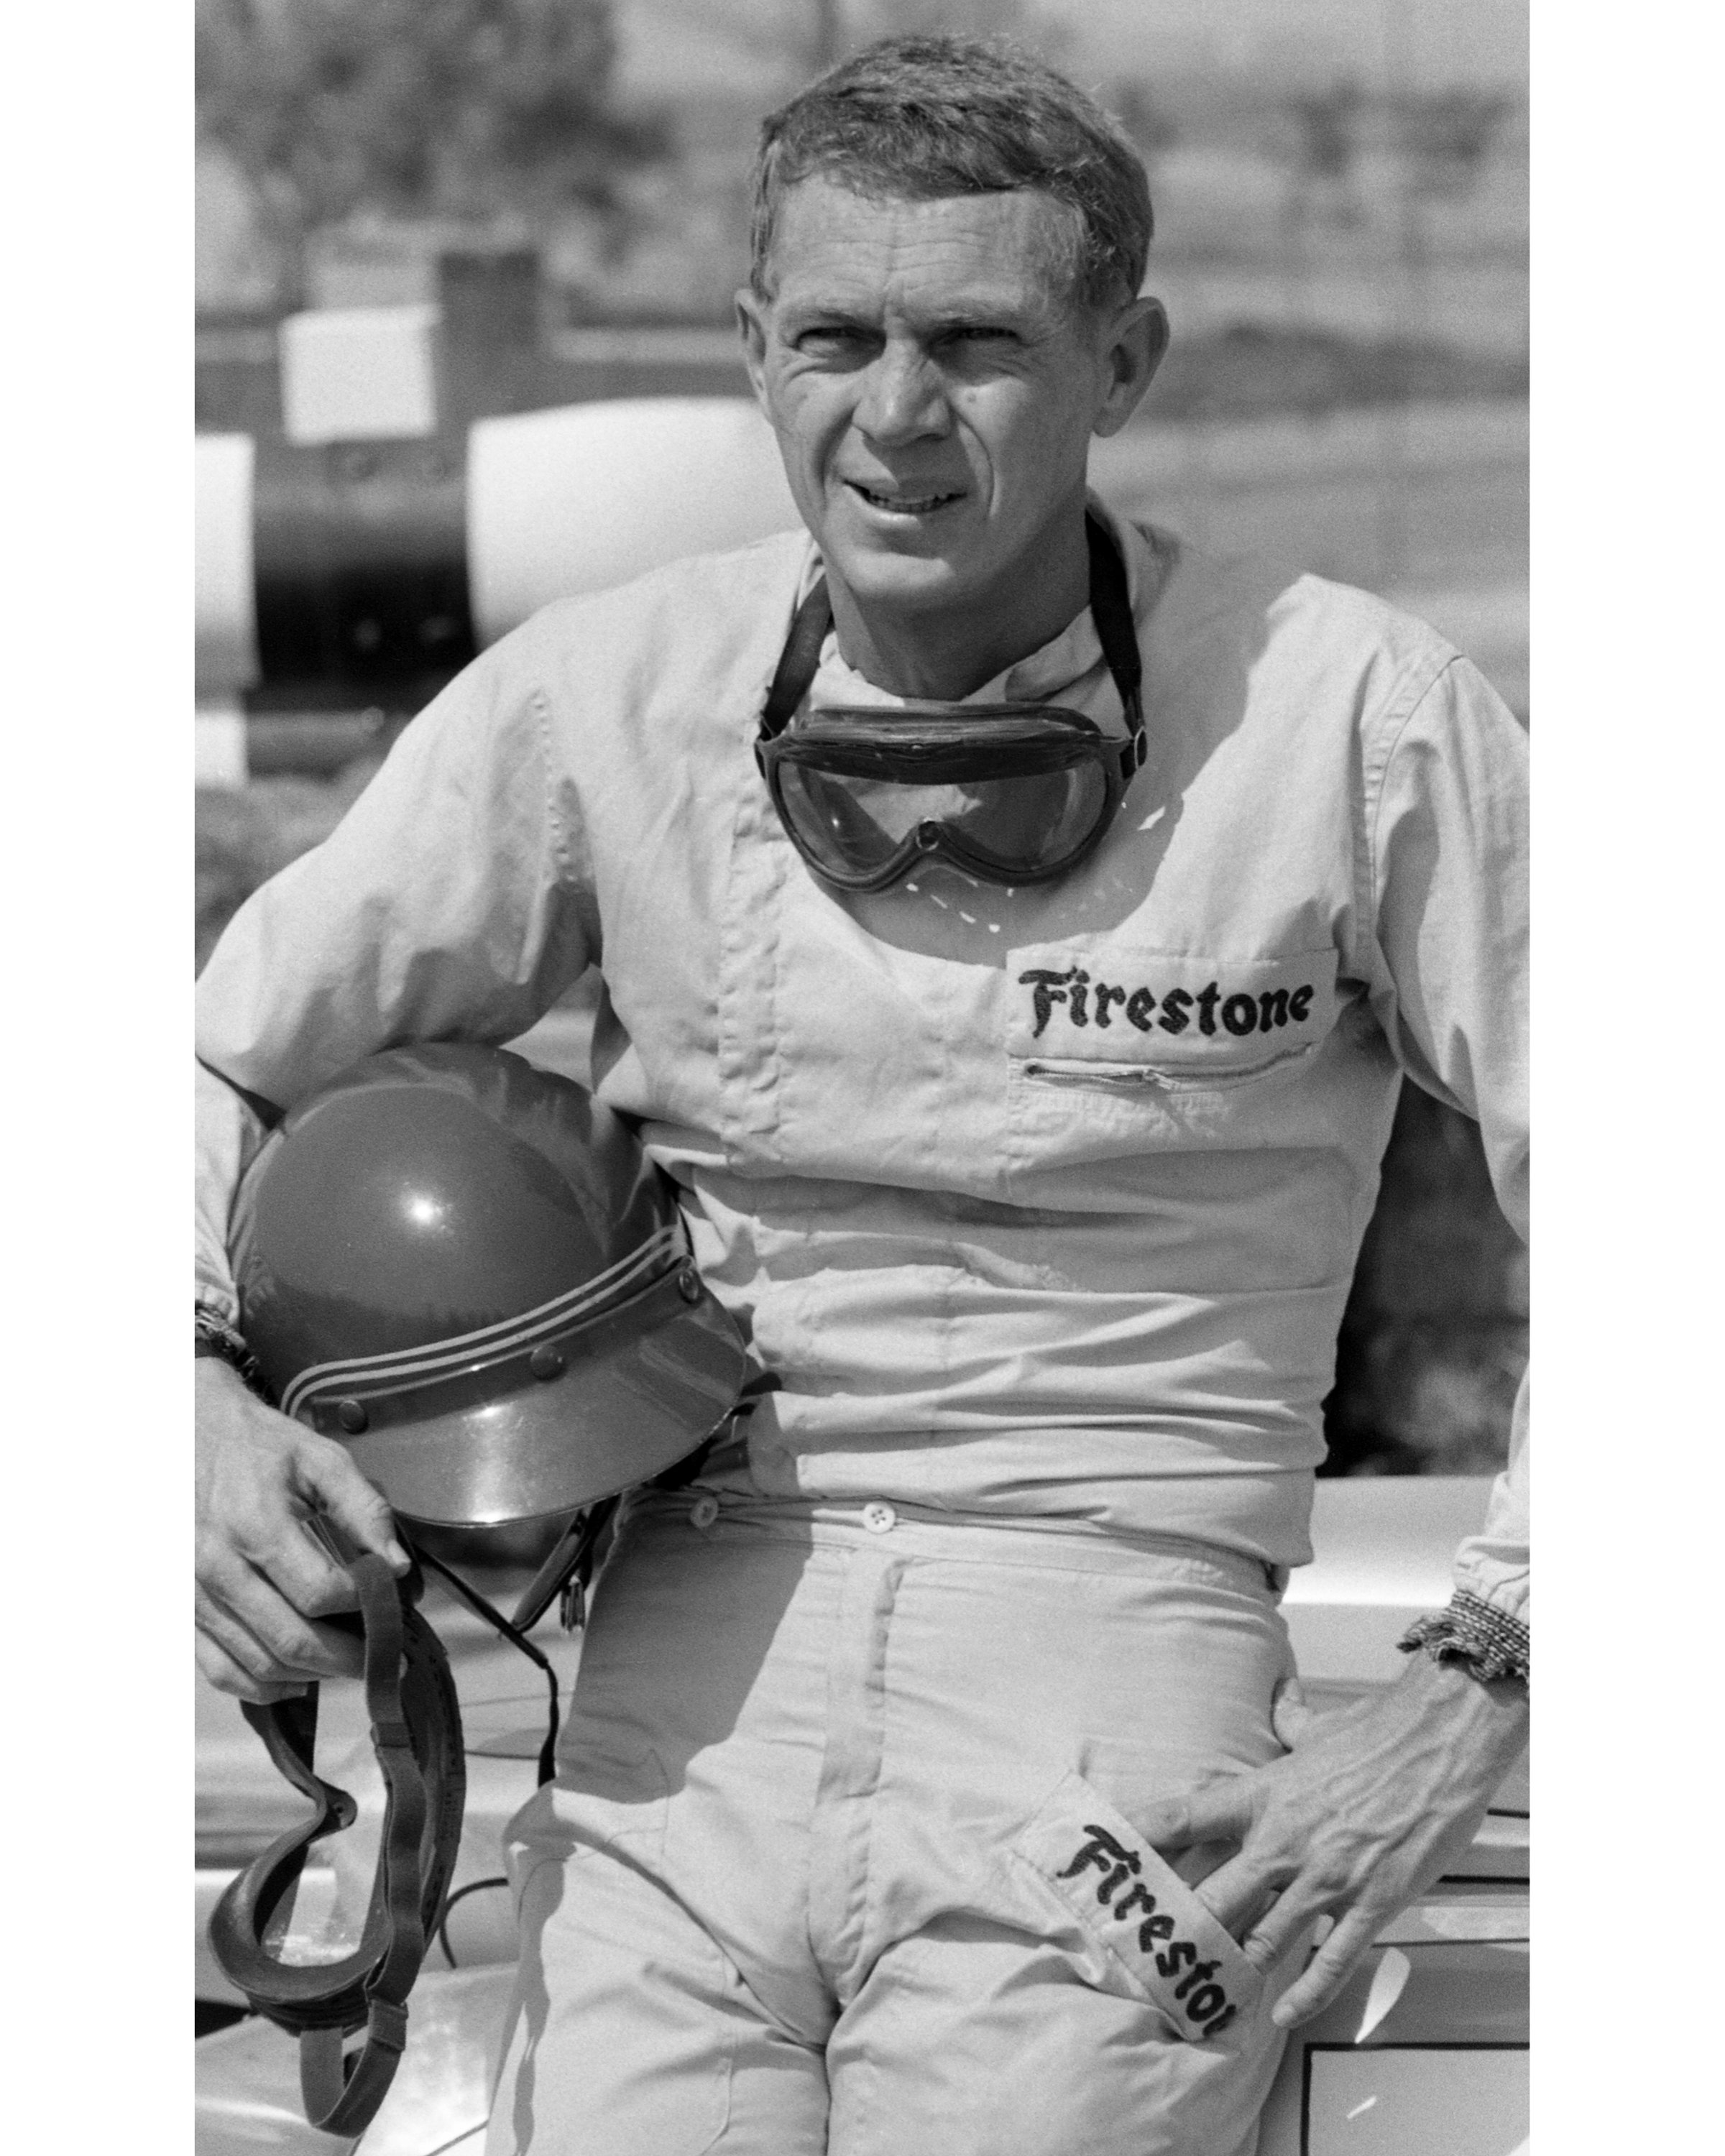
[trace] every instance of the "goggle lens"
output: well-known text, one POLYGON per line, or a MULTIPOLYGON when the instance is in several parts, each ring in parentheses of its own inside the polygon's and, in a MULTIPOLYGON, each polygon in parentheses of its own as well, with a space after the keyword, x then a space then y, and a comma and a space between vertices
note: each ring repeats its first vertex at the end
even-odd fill
POLYGON ((898 707, 806 706, 834 615, 824 576, 817 578, 798 604, 762 709, 755 757, 788 837, 819 875, 840 889, 880 891, 935 854, 982 880, 1009 886, 1047 880, 1076 868, 1101 842, 1145 752, 1141 665, 1124 558, 1111 532, 1089 511, 1085 524, 1090 570, 1090 611, 1130 730, 1125 741, 1106 737, 1087 716, 1056 705, 955 703, 911 699, 898 707))
POLYGON ((996 870, 1031 875, 1076 852, 1107 813, 1109 788, 1104 767, 1092 760, 1052 771, 935 784, 902 782, 826 769, 787 757, 778 768, 778 786, 784 814, 816 865, 845 880, 880 874, 923 829, 937 826, 947 839, 947 850, 961 860, 967 852, 996 870))

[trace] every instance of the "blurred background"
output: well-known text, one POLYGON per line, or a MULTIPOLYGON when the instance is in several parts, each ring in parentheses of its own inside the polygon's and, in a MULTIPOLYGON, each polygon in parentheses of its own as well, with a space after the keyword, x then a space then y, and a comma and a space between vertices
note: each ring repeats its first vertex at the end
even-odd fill
MULTIPOLYGON (((454 470, 449 446, 475 418, 628 397, 745 394, 730 304, 747 268, 747 174, 758 120, 824 66, 883 33, 917 28, 1013 36, 1089 87, 1127 126, 1147 162, 1157 220, 1148 284, 1170 306, 1176 341, 1138 418, 1096 455, 1093 477, 1111 500, 1222 554, 1255 550, 1386 593, 1453 637, 1527 722, 1527 123, 1526 19, 1514 0, 198 0, 196 418, 200 436, 252 441, 259 472, 295 452, 295 367, 323 327, 361 323, 429 355, 421 479, 433 492, 454 470)), ((1526 1262, 1494 1204, 1474 1127, 1407 1087, 1348 1312, 1327 1419, 1331 1473, 1473 1473, 1499 1464, 1526 1346, 1526 1262)), ((367 680, 357 659, 321 685, 259 683, 199 712, 197 961, 249 889, 331 829, 399 729, 449 675, 424 617, 418 664, 367 680)), ((352 451, 328 483, 373 482, 400 445, 352 451)))

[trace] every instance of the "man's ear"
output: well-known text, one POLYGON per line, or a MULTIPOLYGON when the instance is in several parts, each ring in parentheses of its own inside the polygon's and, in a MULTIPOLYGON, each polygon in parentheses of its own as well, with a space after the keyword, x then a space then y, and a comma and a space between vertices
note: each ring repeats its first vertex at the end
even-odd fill
POLYGON ((743 349, 743 357, 756 398, 764 412, 768 411, 765 381, 765 359, 768 333, 766 304, 751 286, 744 285, 735 295, 737 321, 743 349))
POLYGON ((1140 403, 1167 351, 1171 329, 1167 312, 1159 299, 1146 296, 1137 299, 1122 309, 1109 328, 1106 359, 1109 371, 1108 387, 1091 431, 1100 438, 1112 435, 1122 427, 1140 403))

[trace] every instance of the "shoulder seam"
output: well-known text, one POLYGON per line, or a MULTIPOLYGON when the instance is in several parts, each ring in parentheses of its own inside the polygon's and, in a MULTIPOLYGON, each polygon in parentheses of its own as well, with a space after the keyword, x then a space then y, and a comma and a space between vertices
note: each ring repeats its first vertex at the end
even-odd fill
POLYGON ((1390 701, 1373 732, 1377 745, 1366 759, 1362 773, 1364 861, 1357 866, 1356 892, 1363 876, 1365 906, 1362 913, 1375 941, 1379 893, 1378 827, 1389 766, 1408 729, 1435 690, 1455 665, 1461 654, 1451 650, 1421 685, 1417 670, 1407 681, 1401 694, 1390 701))
POLYGON ((552 758, 548 697, 542 687, 534 687, 531 697, 539 736, 542 770, 541 777, 544 812, 550 835, 552 855, 559 881, 566 886, 572 880, 567 833, 557 805, 552 778, 552 758))

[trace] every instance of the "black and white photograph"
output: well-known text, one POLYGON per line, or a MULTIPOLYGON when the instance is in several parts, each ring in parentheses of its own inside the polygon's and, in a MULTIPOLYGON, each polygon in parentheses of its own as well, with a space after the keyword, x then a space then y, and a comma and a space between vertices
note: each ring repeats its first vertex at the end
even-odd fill
MULTIPOLYGON (((191 831, 195 880, 195 1358, 160 1572, 179 1633, 192 1563, 196 2156, 1549 2156, 1597 2144, 1541 2121, 1530 1907, 1530 865, 1567 795, 1528 783, 1534 730, 1553 767, 1600 738, 1563 702, 1589 598, 1547 639, 1530 479, 1564 459, 1534 394, 1536 69, 1514 0, 199 0, 160 124, 194 123, 185 197, 196 440, 185 534, 195 626, 191 831)), ((1567 1330, 1551 1470, 1681 1513, 1681 1466, 1631 1484, 1651 1433, 1577 1431, 1567 1330)), ((1651 1276, 1599 1233, 1600 1329, 1625 1333, 1651 1276)), ((1624 1600, 1628 1526, 1594 1569, 1599 1626, 1650 1636, 1624 1600)), ((1659 1979, 1616 2026, 1688 2013, 1699 1994, 1659 1979)), ((1656 1327, 1684 1341, 1698 1279, 1666 1282, 1656 1327)), ((1583 1112, 1660 1123, 1591 1072, 1583 1112)), ((1620 334, 1602 300, 1585 331, 1602 393, 1620 334)), ((1587 874, 1650 891, 1600 844, 1587 874)))

